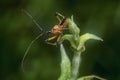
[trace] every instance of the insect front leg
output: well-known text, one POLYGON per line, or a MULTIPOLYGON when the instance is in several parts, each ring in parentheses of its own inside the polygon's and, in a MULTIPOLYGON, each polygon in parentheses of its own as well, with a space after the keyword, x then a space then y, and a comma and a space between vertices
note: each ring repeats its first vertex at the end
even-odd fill
POLYGON ((57 18, 59 22, 59 25, 65 17, 59 13, 57 12, 56 11, 55 15, 57 18), (60 18, 61 16, 62 18, 63 19, 60 18))
POLYGON ((54 14, 57 16, 61 16, 59 17, 65 18, 63 15, 57 12, 54 14))

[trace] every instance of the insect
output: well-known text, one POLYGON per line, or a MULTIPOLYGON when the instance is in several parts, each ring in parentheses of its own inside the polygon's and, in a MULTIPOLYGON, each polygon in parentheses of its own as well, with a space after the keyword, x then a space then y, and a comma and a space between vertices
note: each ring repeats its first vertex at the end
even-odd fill
MULTIPOLYGON (((57 12, 56 11, 55 15, 57 18, 59 22, 58 24, 54 25, 52 29, 49 31, 44 32, 40 34, 31 42, 26 50, 22 60, 21 63, 21 67, 24 72, 23 63, 24 65, 24 61, 33 43, 38 39, 45 34, 46 34, 50 35, 48 34, 52 35, 48 37, 45 41, 46 43, 52 45, 56 46, 60 44, 61 44, 61 38, 63 34, 63 31, 67 29, 67 18, 59 13, 57 12), (53 40, 57 40, 54 42, 50 42, 53 40)), ((25 14, 29 16, 36 25, 40 30, 43 30, 40 26, 34 19, 30 14, 30 12, 29 14, 26 10, 22 10, 25 14)))

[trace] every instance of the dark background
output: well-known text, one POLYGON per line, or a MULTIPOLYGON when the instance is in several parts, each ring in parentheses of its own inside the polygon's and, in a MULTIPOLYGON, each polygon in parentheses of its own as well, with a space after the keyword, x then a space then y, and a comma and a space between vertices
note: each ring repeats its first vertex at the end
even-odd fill
MULTIPOLYGON (((60 56, 59 47, 52 46, 45 43, 44 39, 48 38, 46 36, 42 37, 33 44, 27 57, 26 58, 24 65, 25 73, 22 72, 21 67, 21 61, 26 49, 32 40, 43 31, 38 30, 40 29, 32 22, 32 20, 22 12, 21 13, 21 9, 25 9, 28 10, 38 23, 42 26, 44 32, 45 31, 50 30, 53 26, 55 24, 58 22, 54 14, 57 11, 66 16, 69 17, 74 14, 74 19, 76 23, 80 27, 81 31, 81 34, 88 33, 92 33, 99 36, 104 40, 103 42, 91 40, 87 42, 86 46, 86 50, 82 55, 82 62, 80 68, 80 75, 78 76, 84 76, 93 74, 96 75, 100 76, 109 80, 120 80, 120 1, 118 0, 0 0, 0 80, 57 80, 60 74, 60 56)), ((70 49, 71 49, 69 43, 65 43, 67 44, 64 44, 67 49, 68 55, 72 57, 72 53, 70 49)))

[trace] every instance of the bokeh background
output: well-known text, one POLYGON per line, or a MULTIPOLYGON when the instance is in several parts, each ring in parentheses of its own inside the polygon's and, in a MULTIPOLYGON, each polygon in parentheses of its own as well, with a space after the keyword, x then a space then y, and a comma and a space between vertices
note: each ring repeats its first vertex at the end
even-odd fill
MULTIPOLYGON (((82 60, 80 68, 80 75, 78 76, 84 76, 93 74, 96 75, 100 76, 109 80, 120 80, 120 1, 118 0, 0 0, 0 80, 57 80, 60 74, 60 54, 59 47, 52 46, 45 43, 44 41, 47 37, 46 36, 42 37, 33 44, 31 48, 27 57, 26 57, 24 65, 25 73, 22 72, 21 67, 21 61, 26 49, 32 40, 38 35, 44 31, 46 31, 50 30, 53 26, 55 24, 58 22, 54 14, 56 11, 68 17, 69 17, 74 14, 74 20, 81 30, 81 34, 88 33, 92 33, 99 36, 104 40, 103 42, 91 40, 87 42, 86 46, 86 50, 82 55, 82 60), (40 25, 43 29, 43 31, 42 31, 34 24, 30 18, 21 11, 21 9, 26 9, 34 18, 40 25)), ((66 41, 64 45, 67 50, 69 57, 72 57, 72 53, 70 45, 66 41)))

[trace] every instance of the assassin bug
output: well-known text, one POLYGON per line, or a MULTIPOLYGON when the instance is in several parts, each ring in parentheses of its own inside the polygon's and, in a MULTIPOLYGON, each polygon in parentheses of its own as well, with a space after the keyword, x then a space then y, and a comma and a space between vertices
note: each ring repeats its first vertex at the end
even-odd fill
MULTIPOLYGON (((50 34, 53 36, 47 37, 49 38, 45 40, 46 43, 52 45, 59 45, 61 42, 61 38, 63 34, 63 31, 68 28, 66 28, 67 24, 67 20, 66 17, 57 12, 56 11, 55 15, 57 18, 59 22, 58 24, 57 24, 49 31, 44 32, 38 35, 29 45, 25 52, 25 53, 21 62, 21 67, 24 72, 23 64, 26 56, 27 56, 28 52, 30 49, 33 43, 38 39, 45 34, 50 34), (55 40, 56 38, 56 42, 53 43, 49 41, 55 40)), ((36 25, 40 30, 43 30, 40 26, 34 19, 30 14, 30 12, 29 14, 26 10, 22 10, 25 14, 29 16, 36 25)))

